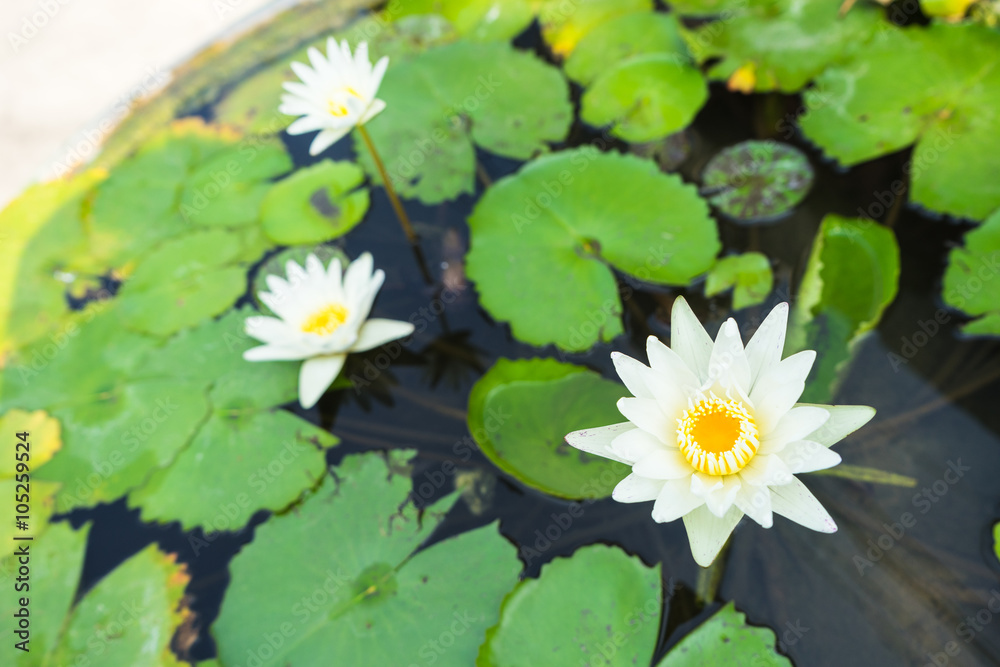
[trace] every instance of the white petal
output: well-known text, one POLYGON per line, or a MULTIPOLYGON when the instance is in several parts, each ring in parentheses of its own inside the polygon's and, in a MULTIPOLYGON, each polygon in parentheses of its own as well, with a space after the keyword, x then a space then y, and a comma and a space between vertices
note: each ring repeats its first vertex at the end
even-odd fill
POLYGON ((669 480, 689 477, 695 471, 678 449, 670 449, 658 448, 647 455, 633 465, 633 473, 652 479, 669 480))
POLYGON ((677 479, 666 482, 656 499, 652 512, 652 517, 656 522, 665 523, 678 519, 704 504, 704 500, 691 493, 690 488, 690 481, 686 479, 677 479))
POLYGON ((310 146, 309 153, 313 156, 318 155, 331 146, 344 136, 350 131, 351 126, 346 126, 339 129, 325 129, 318 133, 310 146))
POLYGON ((823 408, 829 413, 830 417, 825 423, 814 432, 805 434, 811 440, 828 447, 833 445, 864 425, 875 415, 875 409, 867 406, 840 405, 836 406, 801 404, 805 406, 823 408))
POLYGON ((624 384, 635 397, 651 399, 656 398, 650 386, 653 372, 650 368, 633 358, 616 351, 610 355, 618 375, 624 384))
POLYGON ((769 433, 763 434, 758 454, 765 454, 777 453, 790 442, 801 440, 815 431, 829 419, 830 413, 822 408, 815 406, 796 406, 787 412, 778 422, 775 428, 769 433))
POLYGON ((792 473, 810 472, 829 468, 839 464, 841 460, 840 455, 827 447, 816 442, 808 440, 802 440, 788 444, 778 455, 788 466, 792 473))
POLYGON ((291 64, 291 68, 298 78, 307 86, 311 88, 316 87, 319 82, 319 78, 314 70, 302 63, 294 61, 291 64))
MULTIPOLYGON (((637 426, 651 434, 662 442, 666 443, 671 434, 676 431, 676 426, 671 424, 657 403, 651 399, 624 397, 617 402, 617 407, 624 417, 637 426)), ((671 437, 670 444, 674 442, 671 437)))
POLYGON ((738 474, 743 483, 753 486, 772 486, 790 483, 794 478, 792 472, 781 458, 777 455, 757 454, 749 462, 738 474))
POLYGON ((277 343, 294 344, 297 340, 295 333, 284 321, 276 318, 264 316, 251 316, 246 319, 244 327, 247 334, 252 337, 266 343, 277 343))
POLYGON ((310 253, 306 258, 305 267, 307 273, 310 281, 319 282, 325 277, 325 270, 319 258, 314 254, 310 253))
POLYGON ((671 313, 671 348, 684 362, 689 369, 698 379, 699 383, 705 382, 708 378, 708 367, 714 342, 699 321, 683 297, 677 297, 674 302, 671 313))
POLYGON ((696 562, 703 567, 708 567, 714 560, 738 523, 743 516, 743 512, 734 506, 721 519, 710 513, 706 506, 702 506, 684 516, 684 522, 693 556, 696 562))
POLYGON ((374 66, 372 70, 370 94, 374 96, 379 88, 389 63, 389 56, 383 56, 374 66))
MULTIPOLYGON (((320 130, 329 125, 325 118, 315 115, 304 115, 292 123, 286 130, 290 135, 298 135, 320 130)), ((282 107, 290 109, 293 107, 282 107)))
POLYGON ((637 429, 629 421, 617 424, 601 427, 580 430, 567 434, 565 438, 567 443, 579 450, 623 463, 630 463, 613 450, 611 443, 622 434, 637 429))
POLYGON ((742 485, 737 475, 719 476, 706 475, 696 471, 691 477, 691 492, 704 500, 707 507, 715 516, 722 517, 731 508, 742 485))
POLYGON ((270 361, 299 360, 304 359, 310 356, 311 352, 297 347, 269 345, 263 345, 246 350, 243 354, 244 360, 251 361, 270 361))
POLYGON ((768 433, 774 430, 782 417, 791 409, 803 392, 806 380, 816 356, 815 351, 807 350, 793 355, 780 362, 777 366, 766 371, 759 379, 749 397, 755 407, 754 411, 757 423, 762 433, 768 433))
POLYGON ((734 319, 730 318, 721 326, 712 350, 708 366, 708 379, 727 389, 735 387, 740 389, 744 393, 749 392, 750 384, 750 370, 743 347, 738 327, 734 319))
POLYGON ((771 528, 773 524, 773 516, 770 490, 765 486, 747 486, 741 488, 735 499, 736 506, 744 513, 764 528, 771 528))
POLYGON ((376 98, 370 104, 362 116, 358 124, 360 125, 366 123, 380 113, 386 108, 386 104, 383 100, 376 98))
POLYGON ((315 405, 318 400, 334 381, 345 363, 346 355, 340 354, 307 359, 303 364, 300 370, 299 381, 299 399, 303 408, 310 408, 315 405))
POLYGON ((394 340, 408 336, 414 331, 414 325, 408 322, 377 318, 367 319, 360 329, 357 340, 351 348, 352 351, 361 352, 369 350, 394 340))
POLYGON ((787 322, 789 308, 787 303, 781 303, 774 307, 758 328, 747 344, 745 350, 751 374, 751 389, 764 370, 777 365, 781 359, 786 334, 787 322))
POLYGON ((622 462, 632 465, 653 451, 665 447, 663 443, 647 432, 634 426, 631 422, 625 422, 631 426, 631 430, 626 431, 617 436, 611 444, 612 449, 622 462))
POLYGON ((373 274, 373 258, 370 253, 364 252, 349 264, 345 272, 343 281, 346 298, 353 303, 360 299, 367 293, 373 274))
POLYGON ((264 278, 270 291, 274 296, 279 297, 290 289, 291 285, 284 279, 276 275, 269 274, 264 278))
POLYGON ((648 336, 646 349, 650 365, 654 372, 679 389, 686 398, 689 392, 697 390, 701 384, 696 376, 674 350, 665 345, 654 336, 648 336))
POLYGON ((800 480, 793 478, 792 482, 786 485, 771 488, 773 511, 786 517, 799 524, 816 531, 827 533, 836 532, 837 528, 835 523, 826 510, 800 480))
POLYGON ((645 502, 657 498, 664 484, 663 481, 644 478, 634 474, 630 474, 617 484, 612 494, 612 499, 618 502, 627 503, 645 502))

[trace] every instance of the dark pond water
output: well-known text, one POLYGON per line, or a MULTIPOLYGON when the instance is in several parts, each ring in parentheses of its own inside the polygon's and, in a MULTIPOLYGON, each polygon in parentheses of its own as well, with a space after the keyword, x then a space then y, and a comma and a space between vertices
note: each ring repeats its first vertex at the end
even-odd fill
MULTIPOLYGON (((664 583, 677 583, 669 600, 657 657, 726 600, 732 599, 751 621, 776 630, 783 651, 799 666, 943 664, 1000 665, 1000 617, 987 608, 992 595, 1000 602, 1000 569, 992 552, 991 526, 1000 518, 1000 409, 1000 344, 960 338, 955 314, 932 335, 922 335, 921 322, 932 322, 940 307, 940 280, 948 248, 957 243, 966 227, 898 206, 889 213, 903 256, 900 293, 874 335, 863 344, 835 403, 875 405, 879 414, 869 426, 837 447, 846 463, 876 467, 918 478, 916 489, 874 485, 829 477, 808 476, 807 482, 841 527, 835 535, 819 535, 781 518, 768 531, 745 519, 735 533, 717 603, 699 610, 692 591, 696 573, 681 521, 663 525, 650 520, 650 504, 624 505, 607 500, 583 505, 583 515, 564 531, 553 516, 566 512, 568 504, 525 488, 501 474, 477 515, 460 501, 432 539, 436 540, 500 519, 500 531, 513 542, 539 551, 526 560, 526 575, 534 577, 545 562, 596 541, 617 544, 651 564, 662 563, 664 583)), ((349 453, 390 448, 417 448, 413 474, 417 502, 424 505, 455 488, 441 465, 450 460, 489 479, 497 472, 481 453, 469 452, 464 413, 471 385, 499 357, 549 356, 585 365, 615 379, 608 352, 615 349, 644 360, 644 339, 651 333, 669 339, 669 305, 680 291, 619 280, 626 292, 626 334, 585 354, 570 355, 520 344, 478 307, 475 288, 464 280, 461 261, 469 241, 465 219, 476 199, 467 196, 431 209, 408 201, 433 283, 426 283, 382 189, 375 189, 368 218, 339 243, 351 257, 368 250, 388 276, 372 315, 416 322, 417 332, 395 359, 381 350, 351 357, 345 373, 372 380, 363 389, 328 393, 312 411, 287 406, 336 434, 342 442, 327 457, 333 466, 349 453)), ((84 590, 152 540, 178 555, 193 575, 188 591, 197 624, 183 633, 186 655, 200 660, 215 654, 207 629, 216 617, 228 578, 228 562, 252 537, 265 512, 239 534, 182 533, 177 525, 146 526, 120 503, 70 515, 73 524, 94 521, 85 563, 84 590)), ((809 154, 818 177, 812 192, 791 216, 770 225, 750 228, 722 221, 720 227, 726 251, 760 250, 776 261, 776 289, 767 303, 735 314, 746 339, 769 308, 795 290, 820 219, 829 211, 852 216, 869 207, 902 173, 905 151, 845 172, 829 164, 794 134, 789 139, 809 154)), ((796 97, 736 96, 715 85, 710 101, 687 134, 692 150, 679 172, 695 183, 702 166, 718 149, 749 138, 779 138, 801 102, 796 97)), ((730 314, 728 297, 705 300, 696 286, 685 294, 712 334, 730 314)), ((518 164, 480 153, 484 171, 494 180, 516 171, 518 164)), ((596 142, 614 151, 625 148, 576 125, 567 146, 596 142)), ((309 164, 308 137, 284 137, 298 166, 309 164)), ((351 158, 350 142, 345 139, 321 157, 351 158)), ((537 33, 528 33, 517 44, 537 45, 537 33)))

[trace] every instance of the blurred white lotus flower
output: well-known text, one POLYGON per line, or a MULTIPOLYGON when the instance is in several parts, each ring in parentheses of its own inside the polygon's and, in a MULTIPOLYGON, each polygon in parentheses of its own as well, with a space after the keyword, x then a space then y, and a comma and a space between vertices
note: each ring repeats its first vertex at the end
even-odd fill
POLYGON ((368 319, 371 306, 385 278, 383 270, 373 271, 373 259, 369 253, 364 253, 349 265, 342 275, 341 261, 335 258, 326 270, 315 254, 307 256, 304 268, 291 260, 286 267, 287 280, 270 274, 266 279, 270 291, 259 292, 257 297, 279 317, 253 316, 246 319, 246 333, 266 344, 245 351, 243 357, 249 361, 304 360, 299 379, 299 399, 304 408, 312 407, 336 378, 350 352, 362 352, 413 333, 414 327, 411 323, 386 319, 368 319))
POLYGON ((388 57, 383 57, 373 66, 368 57, 368 47, 366 42, 359 43, 353 55, 346 39, 339 44, 331 37, 327 43, 326 57, 314 47, 307 51, 312 67, 295 61, 290 66, 302 82, 286 82, 283 86, 287 93, 283 96, 279 111, 287 115, 300 116, 288 129, 289 134, 296 135, 319 130, 310 147, 310 155, 317 155, 348 133, 351 129, 368 121, 384 109, 386 105, 376 95, 389 62, 388 57))
POLYGON ((805 350, 782 360, 788 312, 787 303, 776 306, 744 349, 735 320, 725 321, 714 343, 682 297, 677 299, 671 313, 672 348, 651 336, 646 345, 651 368, 621 353, 611 353, 617 372, 634 397, 621 398, 617 406, 628 422, 569 433, 567 442, 578 449, 630 465, 633 472, 615 487, 612 497, 622 503, 653 501, 652 518, 659 523, 683 518, 695 560, 704 568, 712 563, 744 513, 765 528, 771 528, 775 512, 816 531, 833 533, 837 526, 822 505, 794 475, 836 466, 842 458, 828 448, 869 421, 876 411, 868 406, 837 406, 797 404, 816 354, 805 350))

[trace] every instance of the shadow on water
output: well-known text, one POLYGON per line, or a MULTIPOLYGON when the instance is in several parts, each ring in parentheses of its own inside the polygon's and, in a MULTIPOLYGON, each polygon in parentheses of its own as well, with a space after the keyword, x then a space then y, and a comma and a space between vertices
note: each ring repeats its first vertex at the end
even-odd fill
MULTIPOLYGON (((876 406, 879 414, 869 426, 836 447, 848 463, 882 468, 917 478, 917 488, 909 489, 812 476, 807 481, 841 528, 835 535, 820 535, 779 518, 771 531, 744 520, 734 536, 719 600, 734 599, 752 622, 775 628, 782 649, 799 665, 925 665, 948 650, 959 665, 987 665, 1000 663, 1000 619, 987 607, 991 594, 1000 606, 1000 569, 991 553, 990 527, 1000 516, 996 479, 1000 479, 1000 412, 996 408, 1000 362, 997 343, 960 339, 954 312, 933 331, 946 250, 961 238, 961 226, 897 206, 890 213, 903 255, 900 293, 876 332, 863 346, 835 402, 876 406)), ((356 389, 328 393, 312 411, 287 406, 337 435, 342 443, 328 454, 332 465, 351 452, 413 447, 415 501, 423 506, 455 488, 448 460, 461 469, 497 474, 491 464, 470 445, 464 414, 471 385, 499 357, 553 356, 615 376, 608 354, 612 348, 645 360, 643 339, 652 332, 667 340, 669 306, 678 291, 641 284, 626 302, 626 335, 581 355, 521 345, 479 308, 475 289, 464 277, 461 260, 470 240, 465 220, 476 199, 468 195, 430 209, 408 201, 434 282, 426 285, 383 190, 376 187, 367 220, 338 242, 351 257, 370 250, 387 276, 372 315, 412 321, 418 330, 403 348, 384 348, 352 357, 344 373, 356 379, 356 389)), ((790 217, 755 229, 720 221, 726 251, 760 250, 776 261, 776 292, 767 304, 735 313, 746 339, 769 308, 795 290, 821 217, 831 211, 851 216, 868 209, 899 175, 908 155, 899 153, 845 172, 832 166, 779 122, 793 117, 800 99, 732 95, 718 87, 688 133, 692 151, 679 170, 691 182, 717 149, 750 138, 787 138, 808 153, 818 176, 812 192, 790 217), (762 107, 777 103, 780 114, 771 114, 760 133, 762 107)), ((589 503, 568 527, 560 519, 568 503, 544 496, 502 476, 485 511, 476 514, 460 501, 434 536, 436 540, 500 519, 502 533, 522 548, 528 575, 536 576, 542 564, 595 541, 618 544, 650 564, 662 562, 664 580, 683 582, 670 599, 661 652, 707 614, 697 609, 690 591, 696 575, 681 522, 654 524, 648 504, 624 505, 607 500, 589 503)), ((228 578, 228 561, 249 541, 264 512, 240 533, 182 533, 177 525, 146 526, 121 502, 71 514, 73 524, 94 521, 84 569, 83 590, 152 540, 187 564, 192 577, 187 593, 197 621, 181 640, 199 660, 215 654, 207 629, 217 615, 228 578)), ((687 295, 712 334, 729 314, 728 297, 704 299, 696 285, 687 295)), ((493 181, 516 171, 518 164, 479 153, 482 170, 493 181)), ((317 161, 307 155, 309 137, 284 137, 299 167, 317 161)), ((352 158, 350 142, 342 141, 321 157, 352 158)), ((570 144, 591 142, 598 136, 577 125, 570 144)))

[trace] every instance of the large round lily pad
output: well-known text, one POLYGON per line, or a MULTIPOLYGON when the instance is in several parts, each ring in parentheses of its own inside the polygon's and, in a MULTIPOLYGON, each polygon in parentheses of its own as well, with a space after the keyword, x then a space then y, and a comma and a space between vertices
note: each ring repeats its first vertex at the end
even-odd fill
POLYGON ((566 61, 564 67, 568 77, 583 85, 588 85, 605 72, 619 63, 635 56, 654 54, 672 54, 678 62, 688 61, 687 49, 680 33, 680 25, 675 15, 641 11, 623 15, 596 27, 583 38, 566 61))
POLYGON ((566 350, 586 350, 599 340, 610 340, 622 332, 620 296, 611 267, 653 283, 683 285, 710 268, 719 249, 718 231, 705 202, 677 176, 662 174, 652 162, 635 157, 582 148, 540 158, 523 167, 516 175, 500 180, 481 198, 469 219, 472 246, 467 258, 467 271, 480 293, 481 303, 494 318, 510 323, 515 337, 538 346, 553 343, 566 350))

